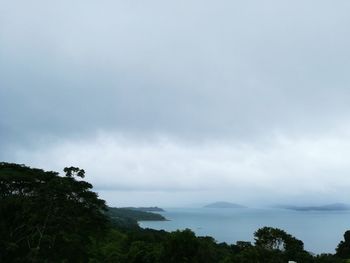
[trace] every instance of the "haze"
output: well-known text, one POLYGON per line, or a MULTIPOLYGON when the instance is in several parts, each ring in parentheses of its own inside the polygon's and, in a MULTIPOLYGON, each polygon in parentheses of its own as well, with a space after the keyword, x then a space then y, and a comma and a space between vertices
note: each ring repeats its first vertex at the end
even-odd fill
POLYGON ((333 1, 287 1, 283 0, 213 1, 200 0, 151 1, 82 1, 0 1, 0 158, 4 161, 21 163, 50 170, 62 171, 63 167, 74 165, 86 169, 86 180, 93 184, 95 190, 113 206, 135 205, 184 206, 222 200, 251 205, 286 203, 301 204, 316 204, 348 201, 350 182, 350 87, 350 2, 345 0, 333 1))

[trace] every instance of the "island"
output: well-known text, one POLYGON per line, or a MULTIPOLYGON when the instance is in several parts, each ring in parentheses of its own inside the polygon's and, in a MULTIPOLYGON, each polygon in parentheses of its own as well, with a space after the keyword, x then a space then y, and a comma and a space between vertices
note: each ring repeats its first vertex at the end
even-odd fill
POLYGON ((335 204, 330 204, 318 206, 292 206, 288 205, 280 206, 278 207, 285 209, 297 211, 345 211, 350 210, 350 206, 346 204, 340 203, 333 203, 335 204))
POLYGON ((148 212, 165 212, 165 210, 156 206, 154 207, 123 207, 123 208, 131 210, 139 211, 148 212))
POLYGON ((204 206, 204 208, 235 208, 233 209, 241 208, 245 208, 247 207, 234 203, 227 202, 221 201, 217 202, 215 202, 204 206))

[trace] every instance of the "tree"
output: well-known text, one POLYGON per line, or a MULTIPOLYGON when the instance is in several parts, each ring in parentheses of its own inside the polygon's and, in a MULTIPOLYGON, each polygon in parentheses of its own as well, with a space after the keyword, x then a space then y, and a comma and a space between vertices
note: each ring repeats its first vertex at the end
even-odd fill
POLYGON ((284 231, 279 229, 269 227, 266 227, 259 229, 254 233, 256 246, 264 248, 270 250, 283 250, 285 249, 285 245, 284 241, 285 233, 284 231))
POLYGON ((104 213, 106 206, 104 201, 98 198, 97 194, 91 191, 92 185, 84 181, 76 180, 74 176, 84 177, 84 170, 75 167, 65 168, 66 176, 60 176, 55 172, 47 172, 40 169, 34 169, 21 165, 5 163, 0 163, 0 234, 1 238, 0 245, 0 261, 13 262, 15 258, 20 262, 38 262, 42 261, 57 262, 67 261, 72 262, 85 262, 89 256, 87 248, 93 238, 97 238, 106 229, 108 221, 104 213))
POLYGON ((83 178, 85 177, 85 172, 84 170, 77 167, 70 166, 72 167, 65 167, 63 171, 65 172, 67 177, 72 177, 77 176, 83 178))
POLYGON ((284 231, 280 229, 276 228, 268 227, 264 227, 259 229, 254 233, 256 246, 266 248, 264 249, 273 250, 290 251, 294 250, 299 251, 303 251, 303 242, 288 234, 284 231))
POLYGON ((182 231, 176 231, 169 234, 168 238, 165 242, 164 245, 163 258, 163 262, 175 263, 182 262, 197 262, 196 258, 199 246, 199 242, 194 233, 191 230, 187 229, 182 231))
POLYGON ((331 254, 321 254, 316 256, 314 262, 317 263, 344 263, 344 260, 331 254))
POLYGON ((341 241, 336 249, 336 255, 342 258, 346 258, 349 259, 350 257, 350 230, 347 230, 344 234, 344 241, 341 241))
POLYGON ((280 229, 276 228, 269 227, 265 227, 256 231, 254 235, 255 237, 255 244, 258 248, 262 248, 266 250, 271 251, 281 252, 281 255, 287 260, 294 260, 298 262, 304 262, 304 263, 312 261, 312 257, 309 253, 304 250, 304 245, 302 241, 297 239, 291 235, 280 229))

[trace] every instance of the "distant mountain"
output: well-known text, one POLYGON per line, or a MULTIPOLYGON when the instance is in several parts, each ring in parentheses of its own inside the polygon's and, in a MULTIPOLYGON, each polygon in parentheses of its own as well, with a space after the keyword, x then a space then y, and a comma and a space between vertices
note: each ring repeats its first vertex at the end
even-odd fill
POLYGON ((216 202, 203 206, 206 208, 245 208, 247 207, 237 204, 228 202, 224 202, 222 201, 220 202, 216 202))
POLYGON ((350 206, 346 204, 340 203, 333 203, 335 204, 330 204, 318 206, 280 206, 280 208, 281 208, 298 211, 343 211, 350 210, 350 206))
POLYGON ((165 212, 165 210, 161 208, 157 207, 123 207, 124 209, 128 209, 137 211, 150 212, 165 212))

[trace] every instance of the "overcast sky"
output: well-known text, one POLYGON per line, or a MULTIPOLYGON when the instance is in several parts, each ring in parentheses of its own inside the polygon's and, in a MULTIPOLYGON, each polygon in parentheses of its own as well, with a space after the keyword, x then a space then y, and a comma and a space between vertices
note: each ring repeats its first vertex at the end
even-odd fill
POLYGON ((321 0, 248 0, 242 1, 172 0, 95 1, 89 0, 34 1, 0 0, 0 159, 61 172, 63 167, 74 165, 86 169, 87 178, 94 186, 96 191, 112 205, 139 205, 184 206, 222 200, 251 205, 289 203, 305 204, 343 202, 349 201, 350 168, 350 2, 346 0, 329 1, 321 0))

